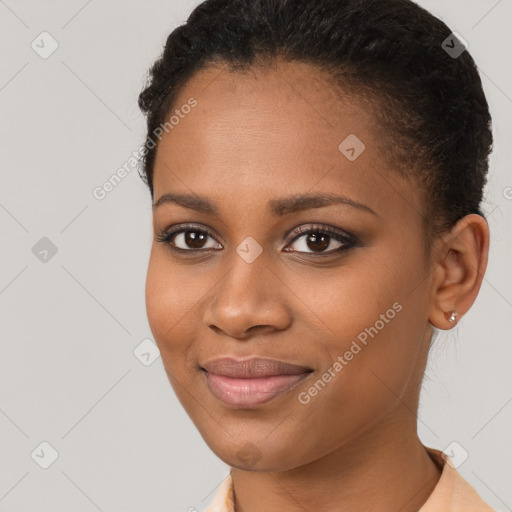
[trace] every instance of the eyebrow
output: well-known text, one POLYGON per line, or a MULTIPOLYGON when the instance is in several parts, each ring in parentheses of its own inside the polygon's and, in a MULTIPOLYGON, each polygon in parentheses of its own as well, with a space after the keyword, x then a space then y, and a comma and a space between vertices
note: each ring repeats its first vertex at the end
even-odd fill
MULTIPOLYGON (((377 216, 379 215, 368 206, 342 195, 323 193, 315 194, 301 194, 278 199, 269 200, 267 207, 271 214, 275 216, 282 216, 301 211, 324 207, 336 204, 345 204, 377 216)), ((188 209, 191 209, 202 213, 215 215, 219 213, 219 208, 211 201, 205 197, 195 195, 170 193, 162 196, 153 204, 153 211, 164 204, 176 204, 188 209)))

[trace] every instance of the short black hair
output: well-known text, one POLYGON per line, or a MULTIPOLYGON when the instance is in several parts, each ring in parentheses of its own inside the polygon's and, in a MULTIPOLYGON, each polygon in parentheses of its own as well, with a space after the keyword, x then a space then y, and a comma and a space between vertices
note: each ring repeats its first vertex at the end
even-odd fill
POLYGON ((424 221, 429 235, 442 233, 467 214, 475 213, 485 217, 480 207, 487 179, 488 159, 493 143, 491 117, 475 62, 467 50, 456 56, 447 51, 447 47, 461 47, 448 25, 411 0, 205 0, 194 9, 186 22, 173 30, 168 37, 163 52, 150 68, 147 82, 139 97, 139 107, 147 117, 147 134, 140 176, 149 188, 153 199, 153 172, 157 147, 151 134, 165 122, 178 92, 195 72, 215 63, 229 64, 231 71, 245 71, 260 62, 269 62, 275 57, 308 63, 329 75, 331 83, 341 90, 371 101, 378 126, 382 134, 380 145, 389 165, 402 175, 416 178, 424 194, 424 221))

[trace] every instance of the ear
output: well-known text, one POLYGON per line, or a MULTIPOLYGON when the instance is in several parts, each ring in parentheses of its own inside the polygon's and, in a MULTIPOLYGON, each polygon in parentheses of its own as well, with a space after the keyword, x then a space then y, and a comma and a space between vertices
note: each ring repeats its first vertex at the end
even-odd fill
POLYGON ((429 314, 429 322, 440 329, 445 330, 452 328, 463 315, 470 309, 478 294, 487 266, 490 234, 487 221, 481 216, 476 214, 471 214, 460 219, 454 227, 437 241, 434 251, 433 268, 433 278, 431 282, 431 296, 429 314), (455 321, 449 321, 452 311, 456 312, 455 321))

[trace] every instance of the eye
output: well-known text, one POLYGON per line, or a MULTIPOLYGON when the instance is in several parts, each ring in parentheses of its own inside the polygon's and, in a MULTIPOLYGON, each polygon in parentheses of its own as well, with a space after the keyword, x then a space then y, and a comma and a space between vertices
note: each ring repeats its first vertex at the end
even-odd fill
MULTIPOLYGON (((295 249, 289 249, 290 245, 283 249, 286 252, 297 252, 317 256, 327 256, 344 251, 356 245, 356 239, 351 235, 340 230, 319 224, 302 226, 293 233, 292 247, 296 245, 295 249)), ((222 249, 222 245, 216 241, 214 234, 206 227, 201 228, 196 225, 178 225, 155 236, 155 241, 167 244, 171 250, 183 253, 191 253, 214 249, 215 250, 222 249)))
POLYGON ((350 235, 339 230, 321 225, 315 225, 303 226, 296 230, 294 234, 300 233, 292 240, 297 247, 293 251, 287 248, 283 249, 288 252, 300 252, 308 254, 329 255, 347 250, 355 245, 355 239, 350 235))
POLYGON ((199 228, 195 225, 187 226, 180 225, 173 229, 161 233, 155 237, 155 241, 168 244, 172 250, 186 252, 192 252, 207 249, 217 249, 222 247, 219 243, 215 241, 212 232, 205 228, 199 228), (208 238, 212 239, 213 244, 208 245, 208 238))

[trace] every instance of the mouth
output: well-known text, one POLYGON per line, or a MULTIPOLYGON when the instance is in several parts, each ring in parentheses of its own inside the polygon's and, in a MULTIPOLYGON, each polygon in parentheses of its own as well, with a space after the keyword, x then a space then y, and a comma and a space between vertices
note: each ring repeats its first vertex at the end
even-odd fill
POLYGON ((230 408, 254 408, 267 403, 276 397, 290 391, 311 374, 313 369, 303 366, 296 365, 273 359, 257 358, 238 360, 230 357, 208 361, 201 366, 201 370, 205 373, 206 383, 212 395, 230 408))

